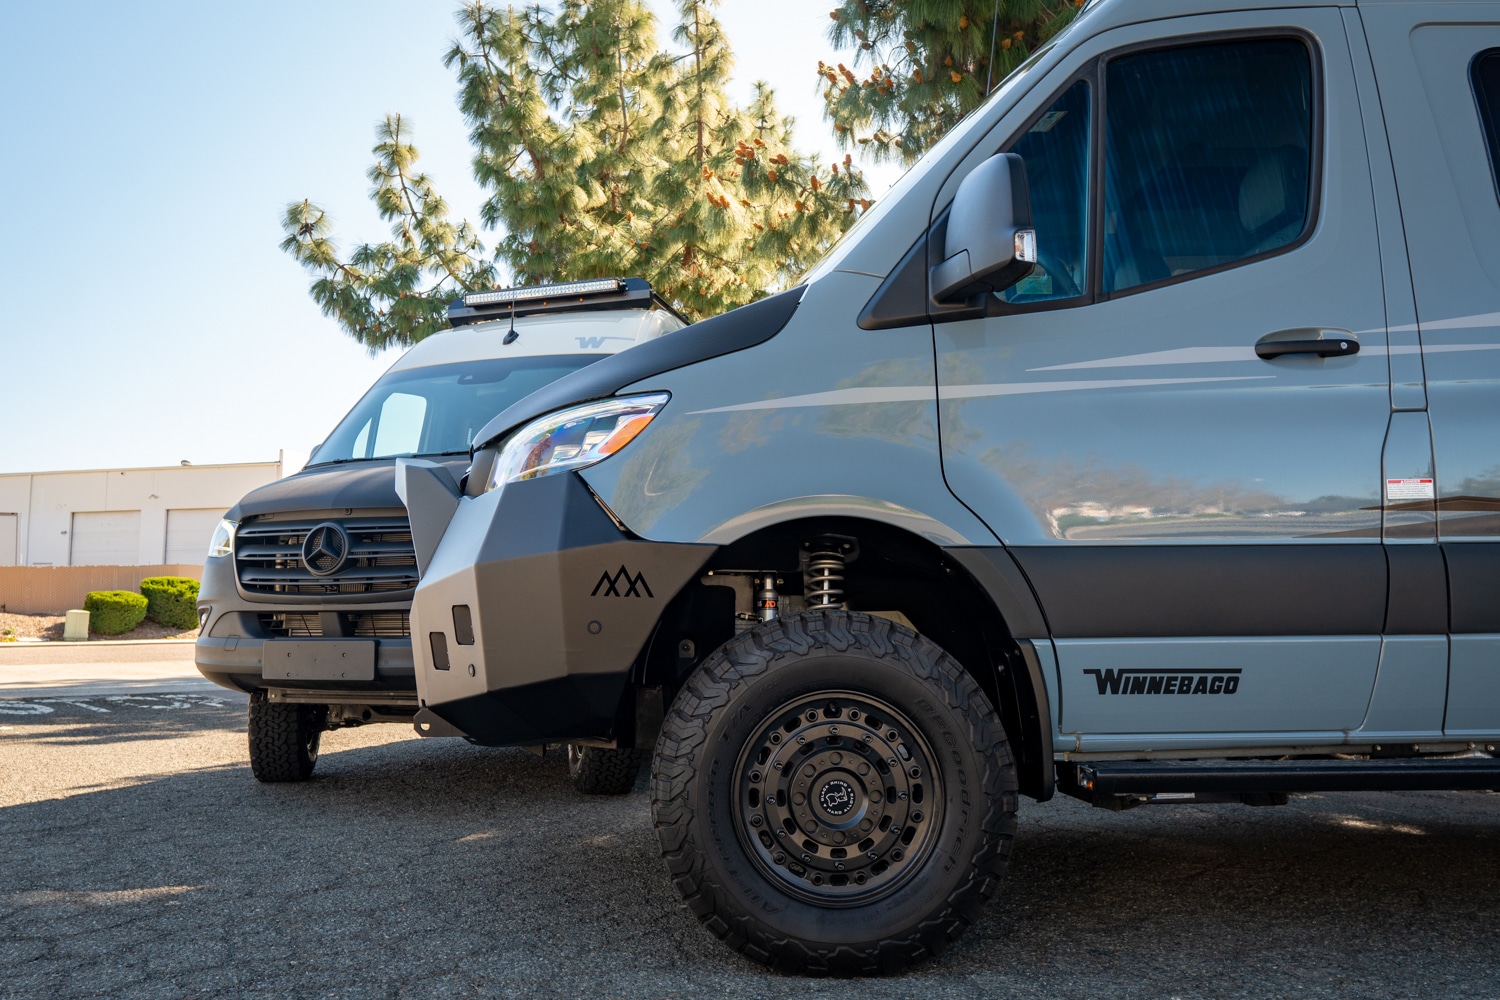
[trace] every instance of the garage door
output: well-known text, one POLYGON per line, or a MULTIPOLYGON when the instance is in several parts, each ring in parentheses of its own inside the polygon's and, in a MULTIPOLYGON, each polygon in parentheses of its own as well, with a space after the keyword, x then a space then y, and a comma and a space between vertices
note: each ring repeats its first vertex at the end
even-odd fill
POLYGON ((140 511, 114 511, 110 512, 77 512, 72 515, 72 524, 70 564, 75 566, 88 565, 137 565, 140 545, 140 511))
POLYGON ((177 509, 167 511, 166 549, 164 562, 169 564, 200 565, 204 563, 214 530, 225 511, 218 508, 203 509, 177 509))
POLYGON ((17 548, 17 529, 18 519, 17 514, 0 514, 0 566, 16 566, 17 548))

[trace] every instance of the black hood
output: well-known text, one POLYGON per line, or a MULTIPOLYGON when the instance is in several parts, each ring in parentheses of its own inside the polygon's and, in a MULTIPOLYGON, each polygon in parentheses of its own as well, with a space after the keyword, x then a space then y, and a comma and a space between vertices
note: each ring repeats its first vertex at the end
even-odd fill
POLYGON ((474 448, 481 448, 522 423, 561 408, 614 395, 628 385, 685 366, 749 348, 769 340, 786 326, 806 289, 800 286, 737 308, 632 347, 571 372, 512 404, 487 424, 474 436, 474 448))
MULTIPOLYGON (((268 484, 250 492, 224 516, 232 521, 268 514, 304 511, 400 509, 403 505, 395 490, 394 473, 395 459, 378 459, 310 467, 294 475, 268 484)), ((468 455, 438 459, 458 478, 468 466, 468 455)))

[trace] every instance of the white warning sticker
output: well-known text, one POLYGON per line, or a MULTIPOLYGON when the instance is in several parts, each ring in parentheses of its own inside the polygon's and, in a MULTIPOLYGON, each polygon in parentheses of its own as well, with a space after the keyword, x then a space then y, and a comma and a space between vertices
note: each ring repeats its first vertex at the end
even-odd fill
POLYGON ((1435 498, 1434 480, 1430 478, 1407 478, 1403 479, 1386 479, 1386 500, 1431 500, 1435 498))

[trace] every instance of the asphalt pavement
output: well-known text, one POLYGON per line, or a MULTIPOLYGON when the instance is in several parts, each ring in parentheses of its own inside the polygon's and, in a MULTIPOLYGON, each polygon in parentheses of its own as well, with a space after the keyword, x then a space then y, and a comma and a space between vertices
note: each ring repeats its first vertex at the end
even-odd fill
POLYGON ((387 725, 327 734, 314 781, 299 785, 257 785, 247 767, 243 701, 224 692, 11 698, 0 707, 0 997, 375 997, 1491 997, 1500 996, 1500 797, 1470 792, 1296 796, 1288 807, 1160 806, 1110 814, 1064 798, 1042 805, 1023 800, 1015 863, 981 922, 942 957, 900 978, 862 981, 807 980, 770 973, 723 948, 686 912, 657 855, 644 780, 624 798, 585 798, 571 791, 562 754, 474 748, 458 740, 419 740, 405 727, 387 725))

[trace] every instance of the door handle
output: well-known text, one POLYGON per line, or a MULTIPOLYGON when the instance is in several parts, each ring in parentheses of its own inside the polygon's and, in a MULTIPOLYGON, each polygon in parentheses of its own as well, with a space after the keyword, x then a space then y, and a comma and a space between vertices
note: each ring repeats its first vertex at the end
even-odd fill
POLYGON ((1269 334, 1257 341, 1255 351, 1258 357, 1269 360, 1288 355, 1312 354, 1322 358, 1350 356, 1360 351, 1359 341, 1348 331, 1319 328, 1305 328, 1279 331, 1269 334))

